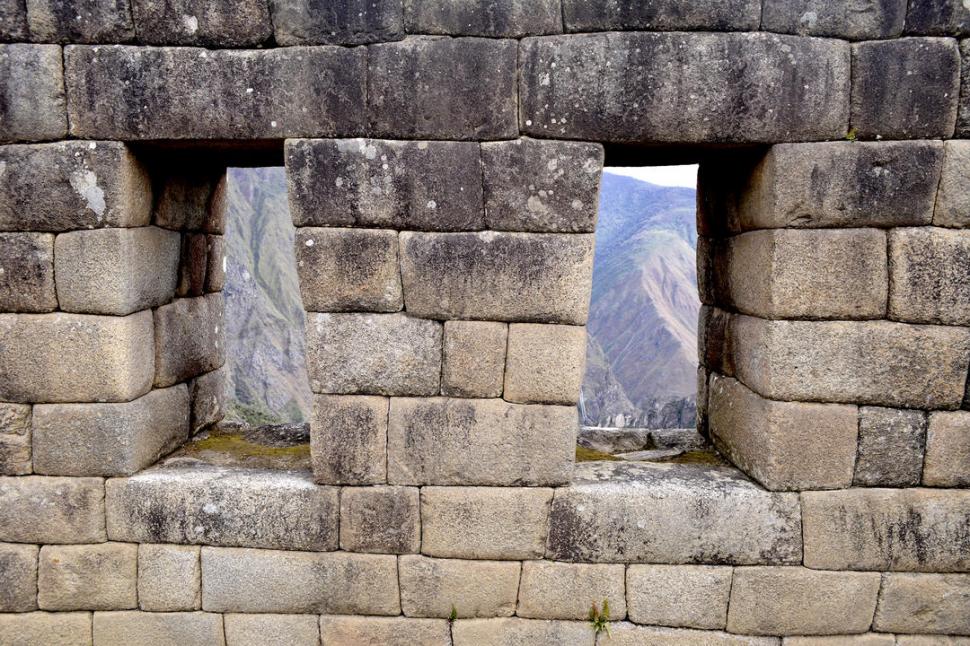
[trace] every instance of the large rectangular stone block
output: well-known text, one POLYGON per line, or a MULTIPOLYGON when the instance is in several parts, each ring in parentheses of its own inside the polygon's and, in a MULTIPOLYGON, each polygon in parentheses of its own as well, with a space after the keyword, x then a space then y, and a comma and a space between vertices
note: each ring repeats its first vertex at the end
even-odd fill
POLYGON ((383 137, 469 140, 507 139, 517 135, 515 95, 517 45, 516 41, 476 38, 410 37, 401 42, 372 45, 367 50, 369 131, 383 137))
POLYGON ((321 136, 353 136, 360 130, 364 121, 365 50, 331 47, 231 51, 181 47, 111 47, 70 46, 64 49, 71 132, 75 137, 117 139, 246 139, 321 136), (128 84, 116 83, 119 78, 130 79, 128 84))
POLYGON ((285 144, 287 176, 291 214, 296 226, 360 226, 378 228, 421 230, 479 230, 485 227, 483 200, 482 173, 479 145, 473 142, 433 141, 394 141, 374 139, 351 139, 347 140, 291 140, 285 144))
POLYGON ((92 614, 87 612, 52 613, 42 612, 33 612, 29 613, 0 614, 0 641, 16 646, 47 646, 53 644, 60 646, 92 646, 92 614))
POLYGON ((582 32, 626 30, 661 31, 757 31, 761 20, 761 3, 757 0, 695 0, 689 3, 684 3, 677 0, 642 0, 638 2, 627 2, 623 0, 563 0, 563 16, 567 31, 582 32))
POLYGON ((128 0, 72 0, 68 2, 61 0, 26 0, 26 6, 29 26, 32 40, 43 42, 72 43, 118 43, 129 42, 135 38, 135 32, 128 0))
POLYGON ((956 572, 970 570, 970 491, 918 489, 852 489, 844 491, 822 492, 805 492, 801 494, 805 545, 804 564, 809 568, 832 569, 956 572))
POLYGON ((324 616, 319 619, 323 643, 329 646, 357 646, 361 644, 371 644, 383 646, 451 646, 450 626, 446 620, 373 617, 354 617, 324 616))
POLYGON ((766 31, 805 35, 834 37, 852 40, 878 40, 898 37, 902 32, 906 18, 907 0, 878 0, 858 5, 840 2, 829 2, 825 0, 765 0, 761 28, 766 31))
POLYGON ((966 187, 965 178, 970 172, 970 141, 962 140, 944 142, 944 159, 933 221, 933 225, 945 227, 970 227, 970 190, 966 187))
POLYGON ((626 617, 626 567, 621 564, 574 564, 545 561, 530 561, 523 563, 516 615, 525 618, 582 620, 587 618, 592 605, 601 606, 604 599, 609 600, 610 620, 619 620, 626 617))
POLYGON ((562 19, 560 5, 557 0, 501 0, 485 5, 473 0, 405 0, 404 5, 405 28, 409 34, 423 34, 477 36, 500 38, 518 38, 526 35, 562 33, 562 19))
POLYGON ((467 619, 454 622, 452 632, 454 646, 505 646, 509 644, 527 644, 531 646, 561 646, 565 644, 572 646, 594 646, 597 637, 586 622, 566 621, 536 620, 515 618, 497 618, 495 619, 467 619))
POLYGON ((95 545, 44 546, 40 551, 38 570, 38 606, 46 610, 122 610, 137 607, 137 546, 123 543, 103 543, 95 545))
POLYGON ((142 543, 202 544, 304 550, 336 550, 338 542, 339 495, 335 488, 315 486, 304 474, 288 472, 257 472, 205 466, 193 467, 150 469, 129 478, 112 479, 106 482, 107 531, 112 540, 142 543))
POLYGON ((94 643, 98 646, 129 646, 135 643, 153 644, 151 646, 225 646, 222 617, 218 614, 197 612, 185 613, 163 613, 132 611, 110 611, 94 613, 93 630, 94 643))
POLYGON ((4 3, 0 8, 0 41, 23 41, 29 39, 29 34, 26 7, 25 3, 20 1, 4 3))
POLYGON ((959 0, 922 0, 918 2, 910 3, 907 14, 905 27, 907 33, 938 36, 951 35, 965 35, 970 34, 970 9, 959 0))
MULTIPOLYGON (((24 612, 37 609, 37 587, 38 545, 21 545, 0 543, 0 578, 5 583, 0 588, 0 612, 6 613, 15 612, 24 612)), ((21 519, 21 522, 29 522, 29 519, 21 519)))
POLYGON ((926 452, 922 480, 924 485, 946 487, 970 487, 970 411, 936 412, 930 414, 928 430, 926 438, 926 452))
POLYGON ((267 0, 131 0, 131 10, 140 41, 152 45, 197 45, 214 48, 227 47, 249 47, 261 45, 271 37, 273 29, 270 21, 269 6, 267 0))
POLYGON ((406 310, 416 316, 440 319, 476 319, 510 321, 548 322, 583 325, 587 319, 591 285, 593 253, 593 236, 588 234, 472 233, 425 233, 403 232, 400 237, 402 274, 406 310))
POLYGON ((616 142, 665 142, 669 143, 764 142, 815 140, 843 137, 849 124, 849 47, 845 42, 761 34, 671 33, 609 33, 523 39, 520 60, 520 125, 523 132, 531 135, 616 142))
POLYGON ((58 307, 54 281, 54 236, 42 233, 0 233, 0 311, 11 312, 31 312, 38 313, 54 311, 58 307))
POLYGON ((165 612, 197 610, 201 607, 201 577, 200 548, 196 546, 141 544, 138 548, 138 596, 139 606, 141 610, 165 612))
POLYGON ((145 311, 125 317, 114 317, 56 313, 50 314, 0 314, 0 399, 15 402, 120 402, 129 401, 146 393, 150 389, 155 363, 153 355, 153 329, 151 312, 145 311))
MULTIPOLYGON (((622 622, 614 625, 612 629, 612 637, 609 642, 609 646, 641 646, 645 644, 663 646, 779 646, 781 640, 771 637, 760 637, 745 635, 736 635, 718 631, 705 631, 685 629, 645 627, 622 622)), ((841 641, 839 646, 845 646, 841 641)))
POLYGON ((227 614, 223 616, 227 643, 231 646, 320 646, 319 616, 314 615, 256 614, 227 614))
POLYGON ((228 407, 228 383, 229 371, 228 366, 224 365, 223 367, 196 378, 191 382, 190 390, 192 411, 191 416, 191 431, 192 435, 205 428, 209 427, 222 420, 228 407))
POLYGON ((512 402, 574 405, 578 402, 585 369, 587 342, 586 327, 578 326, 530 324, 511 324, 509 328, 504 390, 504 398, 512 402))
POLYGON ((505 323, 477 321, 452 321, 444 322, 443 354, 441 380, 441 394, 454 397, 502 397, 508 334, 508 327, 505 323))
POLYGON ((389 402, 387 398, 370 396, 315 395, 313 399, 313 415, 311 423, 311 457, 315 481, 322 484, 344 484, 353 485, 380 484, 387 481, 387 430, 389 402))
POLYGON ((52 544, 93 543, 105 541, 104 512, 104 481, 99 478, 69 478, 34 476, 0 478, 0 541, 52 544))
POLYGON ((701 469, 688 465, 666 464, 615 464, 607 462, 579 464, 572 485, 557 489, 552 508, 547 557, 563 561, 689 564, 785 564, 798 562, 801 557, 801 524, 797 494, 767 492, 730 469, 722 468, 701 469))
POLYGON ((157 194, 154 206, 152 223, 162 228, 194 232, 223 233, 226 202, 227 171, 225 167, 205 160, 195 161, 179 156, 171 163, 165 164, 163 168, 155 170, 155 190, 157 194))
POLYGON ((724 629, 726 625, 729 599, 733 574, 732 568, 724 566, 681 565, 632 565, 628 567, 626 585, 629 620, 639 624, 658 625, 702 629, 724 629))
POLYGON ((420 546, 420 512, 419 489, 410 487, 345 487, 341 490, 340 547, 344 550, 355 552, 396 554, 418 553, 420 546))
POLYGON ((970 574, 911 574, 889 573, 884 576, 881 594, 873 624, 873 630, 903 633, 934 633, 960 635, 970 635, 970 574))
POLYGON ((393 398, 390 405, 387 439, 388 465, 388 481, 393 484, 412 485, 438 484, 445 485, 539 486, 560 484, 569 481, 573 466, 578 419, 575 408, 571 406, 516 405, 497 399, 393 398))
POLYGON ((861 407, 859 411, 859 443, 853 479, 853 485, 861 486, 907 487, 919 485, 923 469, 927 427, 927 415, 921 411, 892 409, 877 407, 861 407))
POLYGON ((155 357, 154 387, 166 387, 215 370, 225 364, 224 317, 224 302, 221 293, 213 293, 202 297, 176 299, 171 303, 154 310, 155 337, 154 349, 155 357))
POLYGON ((403 12, 401 2, 392 0, 350 0, 334 4, 328 0, 270 0, 270 7, 276 43, 284 46, 321 44, 334 45, 351 45, 398 40, 404 37, 403 12))
POLYGON ((0 142, 41 141, 63 138, 67 132, 67 113, 65 104, 64 77, 61 47, 54 45, 9 44, 0 46, 0 134, 0 142))
POLYGON ((889 299, 889 317, 898 320, 921 323, 933 323, 970 326, 970 231, 957 231, 931 227, 893 229, 889 237, 889 267, 892 286, 889 299))
POLYGON ((452 612, 458 618, 511 616, 515 614, 521 567, 520 563, 512 561, 478 561, 454 559, 434 559, 416 555, 406 555, 399 559, 402 608, 405 615, 411 617, 432 617, 451 618, 452 612))

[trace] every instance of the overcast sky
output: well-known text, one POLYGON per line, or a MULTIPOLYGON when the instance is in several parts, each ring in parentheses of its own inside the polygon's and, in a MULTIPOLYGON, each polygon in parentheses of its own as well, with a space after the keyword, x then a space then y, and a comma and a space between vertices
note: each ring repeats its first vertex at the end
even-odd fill
POLYGON ((626 167, 607 167, 606 171, 615 174, 628 176, 657 185, 666 186, 675 186, 695 188, 697 180, 697 165, 685 165, 681 166, 626 167))

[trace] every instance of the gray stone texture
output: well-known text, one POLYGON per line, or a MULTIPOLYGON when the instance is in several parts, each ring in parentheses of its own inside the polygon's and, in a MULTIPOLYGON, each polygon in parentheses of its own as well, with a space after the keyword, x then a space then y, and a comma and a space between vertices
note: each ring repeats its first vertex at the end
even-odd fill
POLYGON ((0 578, 4 583, 0 588, 0 612, 6 613, 15 612, 25 612, 37 609, 37 578, 38 546, 34 545, 23 545, 0 543, 0 578))
POLYGON ((923 468, 923 484, 928 486, 947 487, 970 487, 970 411, 936 412, 930 414, 928 432, 926 438, 926 456, 923 468))
POLYGON ((178 265, 176 297, 200 296, 205 293, 205 285, 208 269, 208 248, 207 235, 200 233, 187 233, 181 236, 181 252, 178 265))
POLYGON ((574 405, 578 402, 585 369, 587 341, 585 327, 560 325, 526 324, 513 323, 509 328, 504 390, 504 398, 511 402, 574 405))
POLYGON ((15 478, 0 478, 0 542, 60 544, 101 542, 106 540, 104 521, 104 481, 99 478, 70 478, 35 476, 27 476, 15 478))
POLYGON ((387 445, 388 481, 393 484, 410 485, 428 485, 538 486, 562 484, 568 481, 572 473, 579 416, 573 406, 517 405, 498 399, 392 398, 388 420, 387 445))
POLYGON ((682 565, 630 565, 627 572, 626 589, 629 619, 634 623, 689 628, 723 630, 726 626, 729 596, 732 582, 732 568, 724 566, 682 565))
POLYGON ((516 136, 516 77, 517 45, 515 41, 477 38, 410 37, 400 42, 373 45, 367 48, 369 132, 382 137, 470 140, 508 139, 516 136))
POLYGON ((38 565, 38 592, 37 603, 41 609, 61 611, 76 610, 118 610, 135 608, 137 604, 136 576, 137 572, 137 546, 123 543, 102 543, 94 545, 83 545, 43 546, 40 551, 38 565))
POLYGON ((635 626, 626 622, 615 624, 612 630, 612 638, 606 642, 599 640, 599 646, 678 646, 778 646, 780 642, 777 638, 736 635, 718 631, 701 631, 689 629, 661 628, 635 626))
POLYGON ((442 337, 442 324, 436 321, 423 320, 402 314, 312 314, 307 317, 307 364, 311 388, 315 393, 348 394, 368 394, 398 396, 421 396, 434 395, 439 391, 442 337))
POLYGON ((515 618, 499 618, 495 619, 472 619, 455 621, 452 628, 453 646, 506 646, 524 644, 531 646, 561 646, 565 644, 572 646, 593 646, 597 638, 586 622, 539 620, 515 618))
POLYGON ((485 228, 483 203, 482 171, 479 146, 476 142, 432 141, 396 141, 373 139, 349 139, 345 140, 302 140, 288 141, 285 148, 291 215, 296 226, 351 226, 419 230, 476 230, 485 228))
POLYGON ((961 91, 959 99, 959 108, 955 136, 967 138, 970 137, 970 42, 963 40, 960 47, 961 57, 961 91))
POLYGON ((906 17, 906 32, 911 34, 942 36, 947 35, 970 35, 970 9, 959 0, 922 0, 918 2, 911 2, 906 17))
POLYGON ((404 232, 400 235, 402 275, 406 310, 416 316, 440 319, 474 319, 560 323, 584 325, 588 316, 593 256, 593 236, 586 234, 540 234, 495 232, 473 233, 424 233, 404 232))
POLYGON ((872 628, 878 631, 904 633, 932 633, 970 635, 970 615, 967 611, 970 606, 970 574, 910 574, 891 573, 884 575, 881 593, 872 628))
POLYGON ((116 142, 95 142, 68 141, 49 144, 0 146, 0 164, 5 170, 0 176, 0 230, 24 230, 56 232, 107 227, 139 227, 149 224, 152 200, 151 189, 147 173, 124 144, 116 142))
POLYGON ((926 443, 927 415, 921 411, 892 409, 876 407, 860 407, 859 412, 859 445, 852 484, 860 486, 907 487, 918 485, 920 481, 926 443))
POLYGON ((970 322, 970 231, 949 230, 940 228, 921 227, 896 229, 889 233, 889 268, 891 276, 891 288, 889 302, 889 316, 894 319, 910 322, 968 326, 970 322))
POLYGON ((258 614, 225 614, 224 619, 225 636, 228 646, 318 646, 320 642, 319 627, 319 617, 312 615, 258 614))
POLYGON ((64 74, 60 47, 55 45, 0 44, 0 124, 0 142, 41 141, 63 138, 67 132, 67 119, 64 86, 64 74))
POLYGON ((342 228, 298 228, 295 235, 295 254, 304 308, 311 312, 397 312, 404 308, 398 259, 398 231, 342 228))
POLYGON ((152 318, 149 310, 124 317, 114 317, 56 313, 50 314, 0 314, 0 400, 19 402, 121 402, 133 400, 149 391, 154 371, 152 318))
POLYGON ((397 554, 418 553, 420 546, 421 530, 419 492, 417 488, 393 487, 345 487, 341 490, 340 503, 340 549, 355 552, 397 554))
POLYGON ((183 384, 171 388, 154 390, 142 397, 127 403, 81 404, 40 404, 33 407, 33 469, 37 474, 76 476, 107 476, 130 475, 146 467, 184 443, 189 438, 190 404, 188 388, 183 384))
POLYGON ((387 478, 387 445, 388 399, 383 397, 365 396, 316 395, 313 399, 313 415, 311 423, 311 457, 315 481, 322 484, 337 484, 360 485, 385 483, 387 478))
POLYGON ((316 486, 303 473, 280 471, 252 471, 204 466, 151 468, 132 477, 107 480, 106 486, 107 532, 112 540, 142 543, 198 544, 303 550, 333 550, 337 548, 339 507, 337 489, 316 486))
POLYGON ((621 564, 575 564, 546 561, 528 561, 523 563, 516 615, 523 618, 583 620, 587 618, 592 605, 601 606, 603 599, 609 600, 610 620, 619 620, 626 617, 626 585, 625 566, 621 564))
POLYGON ((607 33, 557 37, 526 38, 522 43, 520 62, 520 119, 522 132, 531 135, 616 142, 694 143, 765 142, 838 138, 846 134, 849 110, 849 46, 843 42, 766 34, 668 33, 607 33))
POLYGON ((482 561, 451 559, 434 559, 416 555, 408 555, 400 557, 399 564, 402 608, 405 615, 411 617, 431 617, 450 618, 454 610, 456 618, 494 617, 509 616, 515 614, 519 583, 521 564, 513 561, 482 561))
POLYGON ((502 397, 508 334, 508 326, 503 323, 476 321, 445 321, 444 326, 441 390, 443 395, 455 397, 502 397))
POLYGON ((191 423, 190 430, 193 435, 203 429, 211 426, 223 419, 228 406, 228 367, 224 366, 219 369, 205 374, 192 380, 190 388, 191 404, 191 423))
POLYGON ((159 613, 132 611, 95 612, 93 623, 94 643, 98 646, 130 646, 135 643, 151 644, 153 646, 225 646, 222 617, 217 614, 196 612, 188 613, 159 613))
POLYGON ((687 3, 676 0, 642 0, 638 2, 629 2, 625 0, 563 0, 563 13, 566 30, 573 32, 628 30, 661 31, 699 30, 708 31, 757 31, 761 20, 761 2, 757 0, 697 0, 687 3))
POLYGON ((54 311, 58 306, 54 280, 54 236, 42 233, 0 233, 0 311, 9 312, 29 312, 40 313, 54 311))
POLYGON ((906 38, 896 40, 861 43, 852 45, 852 79, 851 124, 857 136, 866 139, 927 139, 953 136, 957 115, 960 86, 960 52, 955 40, 936 38, 906 38))
POLYGON ((942 172, 933 220, 934 225, 944 227, 970 227, 970 191, 966 190, 965 179, 970 172, 970 141, 946 141, 944 145, 944 159, 942 172))
POLYGON ((970 564, 970 491, 918 489, 851 489, 846 491, 824 492, 805 492, 801 494, 805 548, 804 563, 809 568, 831 569, 956 572, 966 571, 970 564))
POLYGON ((225 283, 226 275, 226 257, 224 245, 224 238, 220 235, 206 235, 207 247, 205 281, 205 292, 213 292, 222 291, 225 283))
POLYGON ((166 229, 213 233, 222 233, 224 228, 222 220, 225 193, 226 171, 224 167, 203 163, 192 163, 180 158, 177 163, 168 164, 159 169, 153 169, 156 175, 162 175, 155 182, 156 201, 153 214, 153 224, 166 229))
POLYGON ((201 575, 200 548, 196 546, 154 544, 140 544, 138 548, 138 599, 140 609, 155 612, 166 612, 198 610, 201 606, 201 575))
POLYGON ((349 0, 337 3, 326 0, 269 0, 276 43, 283 46, 324 44, 329 45, 351 45, 400 40, 404 34, 402 3, 391 0, 349 0))
POLYGON ((139 41, 151 45, 197 45, 207 47, 249 47, 261 45, 271 37, 273 29, 270 21, 269 6, 267 0, 131 0, 131 9, 139 41))
POLYGON ((22 41, 28 39, 28 28, 26 8, 24 0, 13 0, 0 5, 0 41, 22 41))
POLYGON ((560 4, 557 0, 501 0, 491 3, 482 3, 477 0, 404 0, 405 28, 409 34, 428 34, 516 38, 528 35, 562 33, 562 18, 560 4))
POLYGON ((443 620, 376 617, 331 617, 325 616, 320 619, 321 634, 324 644, 331 646, 451 646, 449 623, 443 620))
POLYGON ((27 0, 26 5, 31 39, 35 41, 63 43, 115 43, 130 42, 135 37, 135 32, 128 0, 27 0))
POLYGON ((0 614, 0 642, 14 646, 92 646, 92 614, 85 612, 55 613, 38 612, 12 614, 0 614))
POLYGON ((177 299, 171 303, 154 310, 155 338, 154 348, 155 356, 155 368, 154 387, 164 387, 199 376, 219 368, 225 363, 224 320, 224 303, 221 293, 214 293, 202 297, 177 299))
MULTIPOLYGON (((802 636, 784 637, 783 646, 897 646, 896 635, 888 634, 864 633, 865 634, 826 636, 802 636)), ((901 640, 898 644, 904 644, 901 640)))
POLYGON ((897 37, 902 33, 907 11, 907 0, 878 0, 861 3, 831 2, 824 0, 765 0, 761 26, 763 30, 783 33, 841 38, 852 40, 878 40, 897 37))
POLYGON ((77 45, 64 49, 71 131, 75 137, 135 140, 142 139, 247 139, 319 136, 353 136, 361 128, 364 118, 365 50, 329 47, 231 51, 181 47, 127 47, 98 48, 77 45), (118 78, 130 79, 128 84, 118 84, 118 78))

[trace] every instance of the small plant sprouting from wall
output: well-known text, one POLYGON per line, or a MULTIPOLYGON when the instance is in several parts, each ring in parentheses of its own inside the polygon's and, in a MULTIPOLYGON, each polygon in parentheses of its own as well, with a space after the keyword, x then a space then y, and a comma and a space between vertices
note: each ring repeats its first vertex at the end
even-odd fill
POLYGON ((609 603, 607 598, 602 601, 602 610, 598 608, 595 602, 591 605, 590 611, 588 615, 588 620, 597 636, 604 632, 611 640, 611 635, 609 623, 610 617, 609 603))

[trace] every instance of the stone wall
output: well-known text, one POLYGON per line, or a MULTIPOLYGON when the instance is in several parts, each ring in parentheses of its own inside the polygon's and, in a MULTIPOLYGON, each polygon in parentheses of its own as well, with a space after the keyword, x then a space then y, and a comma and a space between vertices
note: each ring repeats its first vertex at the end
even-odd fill
POLYGON ((499 645, 690 644, 927 646, 970 642, 970 192, 970 46, 970 12, 957 0, 884 0, 860 4, 799 0, 494 0, 345 0, 328 4, 311 0, 11 0, 0 9, 0 285, 0 625, 0 644, 282 644, 499 645), (573 463, 599 179, 605 158, 620 151, 625 157, 699 159, 700 426, 733 465, 573 463), (223 170, 236 156, 268 152, 285 162, 308 329, 308 365, 315 398, 311 434, 312 473, 184 463, 152 464, 221 415, 223 170), (612 641, 586 623, 590 605, 609 601, 612 641))

